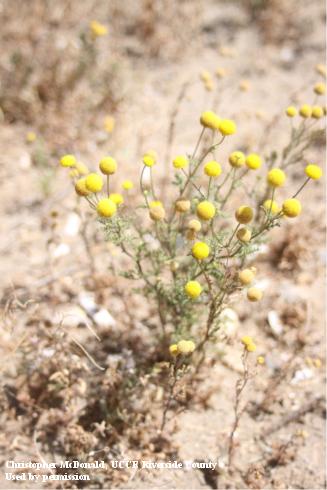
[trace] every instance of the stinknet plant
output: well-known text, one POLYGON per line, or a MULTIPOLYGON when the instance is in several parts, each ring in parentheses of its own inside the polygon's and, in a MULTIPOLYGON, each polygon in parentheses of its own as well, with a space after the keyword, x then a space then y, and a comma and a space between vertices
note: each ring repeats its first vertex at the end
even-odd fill
MULTIPOLYGON (((257 302, 263 298, 263 291, 255 285, 257 270, 249 262, 271 229, 282 225, 285 220, 297 218, 303 209, 298 195, 309 181, 320 179, 322 172, 319 166, 304 161, 304 152, 311 140, 313 126, 324 114, 323 107, 304 105, 299 109, 288 107, 285 114, 291 119, 290 141, 281 152, 275 151, 265 159, 254 153, 247 155, 235 148, 227 162, 218 162, 217 151, 227 138, 232 138, 237 129, 235 121, 220 118, 213 111, 205 111, 200 118, 200 135, 193 150, 189 154, 176 156, 169 164, 176 169, 171 189, 166 193, 167 201, 158 199, 159 190, 155 184, 153 168, 158 164, 158 157, 154 151, 146 152, 140 165, 139 192, 135 194, 135 182, 126 179, 118 193, 115 181, 118 165, 113 156, 104 156, 99 163, 99 173, 92 173, 72 155, 64 155, 59 162, 64 167, 69 167, 77 195, 82 197, 94 212, 94 219, 98 219, 103 227, 106 239, 118 246, 129 259, 130 267, 121 272, 143 296, 146 301, 156 305, 158 330, 157 338, 170 357, 171 381, 165 407, 162 428, 172 401, 177 382, 187 366, 197 374, 204 362, 207 343, 217 340, 217 333, 221 326, 221 314, 235 294, 244 295, 244 301, 257 302), (281 203, 279 189, 286 183, 288 167, 296 163, 303 165, 303 183, 281 203), (261 173, 261 179, 256 178, 256 186, 251 185, 251 173, 261 173), (239 195, 247 196, 231 210, 231 205, 239 195)), ((256 350, 255 342, 250 337, 242 337, 246 352, 250 354, 256 350)), ((317 95, 325 93, 325 85, 319 82, 314 89, 317 95)), ((265 360, 260 356, 258 363, 262 364, 265 360)))

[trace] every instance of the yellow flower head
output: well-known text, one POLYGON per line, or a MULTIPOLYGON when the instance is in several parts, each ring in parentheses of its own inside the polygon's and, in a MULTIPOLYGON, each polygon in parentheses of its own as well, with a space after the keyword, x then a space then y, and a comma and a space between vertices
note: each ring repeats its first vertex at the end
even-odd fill
POLYGON ((89 173, 89 169, 88 168, 85 164, 81 162, 77 162, 75 165, 75 169, 76 169, 79 175, 87 175, 89 173))
POLYGON ((122 186, 124 190, 131 190, 134 186, 133 182, 129 180, 125 180, 124 182, 123 180, 122 186))
POLYGON ((156 206, 150 205, 150 209, 149 212, 150 218, 154 221, 161 221, 165 219, 166 214, 164 209, 162 205, 154 205, 156 206))
POLYGON ((111 217, 117 212, 117 208, 115 203, 109 198, 104 198, 99 201, 96 209, 99 216, 104 217, 111 217))
POLYGON ((239 240, 244 243, 246 243, 250 241, 252 235, 250 230, 245 227, 243 227, 238 230, 236 235, 238 239, 239 240))
POLYGON ((151 203, 150 201, 149 207, 152 208, 159 207, 163 207, 163 205, 161 201, 152 201, 151 203))
POLYGON ((201 125, 208 128, 215 130, 219 130, 220 118, 212 111, 206 111, 201 114, 200 121, 201 125))
POLYGON ((205 70, 200 73, 200 79, 204 82, 210 81, 211 79, 211 74, 207 71, 205 70))
POLYGON ((31 143, 35 141, 37 137, 35 132, 31 131, 29 131, 28 133, 27 131, 26 137, 26 141, 27 143, 31 143))
POLYGON ((222 119, 219 125, 219 130, 222 135, 225 136, 231 135, 235 133, 237 129, 236 125, 234 121, 228 119, 224 119, 223 121, 222 119))
POLYGON ((262 365, 266 364, 265 363, 265 359, 264 356, 258 356, 257 359, 257 364, 262 365))
POLYGON ((248 285, 253 282, 255 276, 254 272, 250 269, 245 269, 241 271, 240 271, 238 275, 240 281, 242 285, 248 285))
POLYGON ((195 299, 201 294, 202 290, 202 288, 199 282, 194 280, 195 281, 191 281, 187 282, 184 289, 187 295, 192 298, 195 299))
POLYGON ((280 208, 275 200, 267 199, 269 200, 265 200, 263 204, 264 209, 269 213, 274 215, 275 214, 279 213, 281 209, 280 208))
POLYGON ((246 346, 246 350, 249 352, 255 352, 256 350, 256 344, 252 342, 253 343, 248 343, 246 346))
POLYGON ((222 68, 223 67, 218 67, 215 72, 216 76, 221 79, 222 78, 224 78, 227 74, 227 73, 226 69, 222 68))
POLYGON ((312 109, 312 118, 319 119, 323 117, 324 116, 324 112, 322 107, 318 106, 313 106, 312 109))
POLYGON ((210 252, 210 247, 204 242, 197 242, 193 245, 192 250, 192 256, 198 260, 203 260, 207 258, 209 256, 210 252))
POLYGON ((252 302, 260 301, 261 300, 263 296, 263 291, 256 287, 252 287, 248 289, 247 294, 247 298, 252 302))
POLYGON ((71 154, 68 154, 61 157, 60 162, 61 166, 66 167, 72 167, 76 164, 76 160, 75 156, 71 154))
POLYGON ((305 171, 306 175, 310 178, 314 180, 318 180, 321 178, 322 174, 322 169, 318 166, 314 164, 310 164, 306 166, 305 171))
POLYGON ((246 163, 247 167, 253 170, 259 169, 261 167, 262 163, 261 157, 258 154, 252 153, 253 154, 249 154, 246 158, 246 163))
POLYGON ((172 344, 171 346, 170 344, 169 350, 170 354, 174 357, 176 357, 179 353, 177 344, 172 344))
POLYGON ((95 20, 94 20, 90 22, 90 29, 91 33, 94 38, 104 36, 108 34, 108 30, 107 27, 95 20))
POLYGON ((204 167, 204 171, 207 176, 212 177, 214 178, 219 176, 220 175, 222 171, 221 166, 218 162, 214 161, 209 161, 211 162, 206 163, 204 167))
POLYGON ((285 111, 287 116, 292 118, 295 117, 298 113, 297 109, 293 106, 289 106, 285 111))
POLYGON ((179 341, 177 345, 178 349, 178 352, 183 355, 187 355, 193 353, 193 352, 195 349, 195 345, 193 341, 192 341, 183 340, 179 341))
POLYGON ((236 168, 241 167, 245 164, 245 156, 243 152, 239 151, 235 151, 231 153, 229 157, 229 162, 231 166, 236 168))
POLYGON ((317 72, 318 73, 324 77, 326 77, 327 72, 326 69, 326 65, 325 65, 321 63, 320 63, 316 65, 315 68, 317 72))
POLYGON ((94 173, 90 173, 86 178, 86 188, 91 192, 96 193, 101 191, 103 186, 103 181, 102 177, 98 174, 94 173))
POLYGON ((216 212, 215 206, 210 202, 208 201, 201 201, 197 206, 197 215, 200 219, 205 220, 207 221, 211 219, 215 216, 216 212))
POLYGON ((191 219, 193 220, 190 220, 187 226, 188 229, 195 232, 199 232, 200 231, 202 227, 201 222, 195 219, 191 219))
POLYGON ((304 118, 308 118, 311 117, 312 113, 312 107, 310 105, 306 104, 305 104, 301 106, 299 110, 299 114, 304 118))
POLYGON ((246 336, 248 335, 244 336, 241 339, 242 344, 246 346, 247 345, 253 343, 253 340, 251 336, 246 336))
POLYGON ((76 193, 80 196, 86 196, 91 193, 90 192, 87 188, 86 185, 86 178, 81 178, 75 182, 75 189, 76 193))
POLYGON ((119 193, 113 193, 109 195, 109 199, 110 199, 118 206, 124 202, 124 200, 123 196, 119 193))
POLYGON ((205 89, 209 92, 213 91, 215 87, 214 83, 212 79, 208 80, 204 82, 205 89))
POLYGON ((111 175, 115 173, 117 169, 117 163, 115 159, 109 156, 105 157, 100 160, 99 167, 102 173, 106 175, 111 175))
POLYGON ((284 201, 282 208, 284 215, 291 218, 297 217, 301 212, 302 208, 301 204, 297 199, 293 198, 284 201))
POLYGON ((241 80, 240 84, 239 85, 240 90, 245 92, 249 91, 250 87, 250 82, 247 80, 241 80))
POLYGON ((185 156, 179 155, 180 156, 176 156, 173 160, 173 165, 176 169, 180 169, 185 168, 188 164, 188 160, 185 156))
POLYGON ((177 212, 184 213, 190 210, 191 204, 192 203, 188 200, 177 200, 175 204, 175 208, 177 212))
POLYGON ((280 187, 284 185, 286 178, 284 171, 278 168, 274 168, 269 171, 267 177, 267 181, 270 186, 275 187, 280 187))
POLYGON ((106 116, 104 120, 104 128, 106 132, 111 133, 113 132, 115 125, 115 118, 112 116, 106 116))
POLYGON ((148 153, 143 156, 143 161, 144 165, 148 167, 152 167, 156 162, 156 158, 148 153))
POLYGON ((325 83, 321 82, 318 82, 314 87, 314 92, 318 95, 324 95, 326 91, 326 87, 325 83))
POLYGON ((246 224, 250 222, 253 218, 253 211, 251 207, 243 205, 238 208, 235 213, 235 217, 238 222, 242 224, 246 224))

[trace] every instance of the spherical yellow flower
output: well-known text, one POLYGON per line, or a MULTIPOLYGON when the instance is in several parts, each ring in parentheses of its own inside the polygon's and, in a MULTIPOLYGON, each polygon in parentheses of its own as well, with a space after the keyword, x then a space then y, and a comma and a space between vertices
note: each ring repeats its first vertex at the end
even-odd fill
POLYGON ((250 241, 252 235, 250 230, 244 227, 242 228, 241 228, 237 231, 236 235, 238 239, 239 240, 244 243, 246 243, 250 241))
POLYGON ((201 125, 208 128, 215 130, 219 130, 220 118, 212 111, 206 111, 201 114, 200 121, 201 125))
POLYGON ((172 344, 171 346, 170 344, 169 350, 170 354, 175 357, 176 356, 180 353, 179 352, 177 344, 172 344))
POLYGON ((111 217, 116 213, 117 209, 116 204, 109 198, 104 198, 99 201, 97 205, 97 213, 102 217, 111 217))
POLYGON ((255 343, 251 342, 253 343, 248 343, 246 346, 246 350, 249 352, 254 352, 256 351, 256 347, 255 343))
POLYGON ((175 204, 175 208, 177 212, 184 213, 190 210, 191 204, 192 203, 188 200, 177 200, 175 204))
POLYGON ((231 120, 225 119, 223 121, 222 119, 219 125, 219 130, 222 135, 225 136, 231 135, 235 133, 237 129, 235 122, 231 120))
POLYGON ((249 154, 246 158, 246 163, 247 167, 253 170, 259 169, 261 167, 262 163, 261 157, 258 154, 252 153, 253 154, 249 154))
POLYGON ((111 133, 113 132, 115 125, 115 118, 112 116, 106 116, 104 120, 104 128, 106 132, 111 133))
POLYGON ((125 180, 124 182, 123 180, 122 186, 124 190, 131 190, 134 186, 133 182, 129 180, 125 180))
POLYGON ((241 339, 242 344, 246 346, 247 345, 253 343, 253 340, 251 336, 246 336, 248 335, 244 336, 241 339))
POLYGON ((176 156, 173 160, 173 165, 176 169, 180 169, 185 168, 188 164, 188 160, 185 156, 179 155, 180 156, 176 156))
POLYGON ((82 196, 86 196, 91 193, 90 192, 87 188, 86 185, 86 178, 81 178, 75 182, 75 190, 78 195, 82 196))
POLYGON ((306 175, 310 178, 314 180, 318 180, 321 178, 322 174, 322 169, 318 166, 314 164, 310 164, 306 166, 305 171, 306 175))
POLYGON ((109 199, 110 199, 118 206, 124 202, 124 200, 123 196, 119 193, 112 193, 109 195, 109 199))
POLYGON ((214 83, 212 79, 208 80, 204 82, 205 89, 209 92, 213 91, 215 87, 214 83))
POLYGON ((101 191, 103 186, 103 181, 102 177, 98 174, 94 173, 90 173, 86 178, 86 186, 89 191, 96 193, 101 191))
POLYGON ((198 260, 203 260, 207 258, 209 256, 210 252, 210 247, 204 242, 197 242, 193 245, 192 250, 192 256, 198 260))
POLYGON ((314 92, 319 95, 324 95, 326 91, 326 87, 325 83, 321 82, 318 82, 314 87, 314 92))
POLYGON ((200 73, 200 79, 204 82, 211 80, 211 75, 208 71, 204 70, 200 73))
POLYGON ((247 298, 252 302, 260 301, 262 299, 263 295, 263 293, 259 288, 255 287, 252 287, 248 289, 247 294, 247 298))
POLYGON ((151 203, 150 201, 149 207, 152 208, 156 207, 158 206, 163 207, 163 205, 161 201, 152 201, 151 203))
POLYGON ((284 215, 291 218, 297 217, 301 212, 302 208, 301 204, 297 199, 293 198, 284 201, 282 208, 284 215))
POLYGON ((253 282, 255 276, 252 270, 250 269, 245 269, 241 271, 240 271, 238 275, 240 281, 242 285, 247 285, 253 282))
POLYGON ((258 356, 257 359, 257 364, 262 365, 266 364, 265 363, 265 358, 262 356, 258 356))
POLYGON ((68 154, 61 157, 60 162, 61 166, 66 167, 72 167, 76 164, 76 160, 75 156, 71 154, 68 154))
POLYGON ((201 222, 195 219, 193 219, 189 221, 187 227, 190 231, 191 230, 195 232, 199 232, 200 231, 202 227, 201 222))
POLYGON ((151 206, 150 204, 150 208, 149 212, 150 218, 154 221, 161 221, 165 219, 165 215, 166 215, 165 211, 162 205, 151 206))
POLYGON ((240 90, 245 92, 249 91, 250 87, 250 82, 247 80, 241 80, 239 84, 239 86, 240 90))
POLYGON ((211 219, 215 216, 216 212, 215 206, 210 202, 208 201, 201 201, 197 206, 197 216, 201 219, 206 221, 211 219))
POLYGON ((75 169, 76 169, 79 175, 87 175, 89 173, 89 169, 88 168, 85 164, 81 162, 77 162, 75 165, 75 169))
POLYGON ((280 187, 284 185, 286 178, 284 171, 278 168, 274 168, 269 171, 267 177, 267 181, 271 187, 280 187))
POLYGON ((28 133, 27 131, 26 137, 26 141, 27 143, 31 143, 35 141, 37 137, 35 132, 31 131, 29 131, 28 133))
POLYGON ((275 200, 267 199, 269 200, 264 201, 263 206, 265 210, 269 213, 274 215, 275 214, 279 213, 281 209, 280 208, 275 200))
POLYGON ((227 74, 227 73, 226 69, 222 68, 223 67, 218 67, 215 72, 217 77, 220 78, 224 78, 227 74))
POLYGON ((319 119, 323 117, 324 116, 324 112, 322 107, 318 106, 313 106, 312 109, 312 118, 319 119))
POLYGON ((289 106, 288 108, 287 106, 286 112, 285 110, 287 116, 292 118, 296 116, 298 112, 296 108, 293 106, 289 106))
POLYGON ((214 178, 219 176, 221 174, 222 170, 221 166, 218 162, 214 161, 209 161, 211 162, 206 163, 204 167, 204 172, 207 176, 212 177, 214 178))
POLYGON ((102 173, 106 175, 110 175, 115 173, 117 169, 117 163, 115 159, 109 156, 102 158, 99 164, 99 167, 102 173))
POLYGON ((253 211, 251 207, 243 205, 238 208, 235 213, 235 217, 238 222, 242 224, 246 224, 250 222, 253 218, 253 211))
POLYGON ((192 353, 195 349, 195 345, 193 341, 182 340, 180 341, 179 341, 177 345, 178 349, 178 352, 183 355, 187 355, 192 353))
POLYGON ((194 280, 195 281, 191 281, 187 282, 184 289, 187 295, 192 298, 195 299, 200 296, 201 292, 202 292, 202 288, 199 282, 194 280))
POLYGON ((299 114, 304 118, 308 118, 311 117, 312 113, 312 107, 310 105, 306 104, 305 104, 301 106, 299 110, 299 114))
POLYGON ((326 77, 327 73, 326 69, 326 65, 325 65, 321 63, 320 63, 316 65, 315 68, 317 72, 318 73, 323 76, 326 77))
POLYGON ((74 178, 79 176, 78 170, 77 172, 76 168, 74 168, 69 172, 69 176, 73 178, 74 178))
POLYGON ((108 30, 107 27, 95 20, 94 20, 90 22, 90 29, 91 33, 94 38, 104 36, 108 34, 108 30))
POLYGON ((233 151, 229 156, 229 162, 231 166, 237 168, 242 167, 245 163, 245 156, 243 152, 239 151, 233 151))
POLYGON ((148 154, 145 154, 143 157, 143 161, 144 165, 148 167, 152 167, 156 162, 156 159, 152 156, 148 154))

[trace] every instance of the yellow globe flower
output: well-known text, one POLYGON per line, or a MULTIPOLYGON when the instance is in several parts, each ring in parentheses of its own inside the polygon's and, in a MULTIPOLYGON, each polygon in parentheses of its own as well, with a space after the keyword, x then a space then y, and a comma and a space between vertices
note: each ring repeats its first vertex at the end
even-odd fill
POLYGON ((75 190, 78 195, 82 196, 86 196, 90 194, 90 191, 87 189, 86 184, 86 178, 81 178, 75 182, 75 190))
POLYGON ((227 73, 226 69, 222 68, 223 67, 218 67, 215 72, 216 76, 221 79, 222 78, 226 77, 227 73))
POLYGON ((263 293, 259 288, 255 287, 252 287, 248 289, 247 294, 247 298, 252 302, 260 301, 262 299, 263 295, 263 293))
POLYGON ((292 118, 295 117, 298 113, 297 109, 293 106, 289 106, 288 108, 287 106, 286 112, 285 110, 287 116, 292 118))
POLYGON ((326 87, 325 83, 321 82, 318 82, 314 87, 314 92, 318 95, 324 95, 326 91, 326 87))
POLYGON ((244 227, 242 228, 241 228, 237 231, 236 235, 239 241, 246 243, 250 241, 252 235, 250 230, 244 227))
POLYGON ((173 160, 173 165, 176 169, 180 169, 185 168, 188 164, 188 160, 185 156, 179 155, 180 156, 176 156, 173 160))
POLYGON ((301 212, 302 208, 301 204, 297 199, 293 198, 284 201, 282 208, 284 215, 291 218, 297 217, 301 212))
POLYGON ((184 213, 190 210, 191 204, 192 203, 188 200, 177 200, 175 204, 175 208, 177 212, 184 213))
POLYGON ((107 27, 95 20, 94 20, 90 22, 90 28, 91 34, 94 38, 99 37, 105 36, 108 34, 108 30, 107 27))
POLYGON ((209 161, 211 162, 206 163, 204 167, 204 172, 207 176, 212 177, 214 178, 219 176, 221 174, 222 170, 221 166, 218 162, 214 161, 209 161))
POLYGON ((238 275, 240 281, 242 285, 248 285, 253 282, 255 276, 254 272, 250 269, 245 269, 241 271, 240 271, 238 275))
POLYGON ((267 177, 267 181, 270 186, 275 187, 280 187, 284 185, 286 178, 286 176, 283 170, 276 168, 269 170, 267 177))
POLYGON ((205 70, 200 73, 200 79, 204 82, 210 81, 211 79, 211 74, 207 71, 205 70))
POLYGON ((170 344, 169 350, 170 354, 175 357, 179 354, 179 352, 177 344, 172 344, 171 346, 170 344))
POLYGON ((201 125, 207 128, 214 129, 212 130, 217 130, 219 129, 220 119, 213 111, 206 111, 201 114, 200 121, 201 125))
POLYGON ((115 118, 112 116, 106 116, 104 120, 104 128, 106 132, 111 133, 113 132, 115 125, 115 118))
POLYGON ((264 356, 258 356, 257 359, 257 364, 262 365, 266 364, 265 363, 265 359, 264 356))
POLYGON ((327 73, 326 69, 326 65, 325 65, 321 63, 320 63, 316 65, 315 68, 317 72, 318 73, 324 77, 326 77, 327 73))
POLYGON ((238 208, 235 213, 235 217, 238 222, 242 224, 246 224, 250 222, 253 218, 253 211, 251 207, 243 205, 238 208))
POLYGON ((192 256, 198 260, 203 260, 207 258, 209 256, 210 252, 210 247, 204 242, 197 242, 193 245, 192 250, 192 256))
POLYGON ((275 200, 267 199, 269 200, 265 200, 263 204, 264 209, 269 213, 269 212, 274 215, 279 213, 281 209, 280 208, 275 200))
POLYGON ((183 340, 179 341, 177 345, 178 349, 178 352, 183 355, 187 355, 193 353, 193 352, 195 349, 195 345, 193 341, 192 341, 183 340))
POLYGON ((304 118, 308 118, 311 117, 312 113, 312 107, 310 105, 306 104, 305 104, 301 106, 299 110, 299 114, 304 118))
POLYGON ((71 154, 68 154, 61 157, 60 162, 61 166, 66 167, 71 167, 75 166, 76 162, 76 160, 75 156, 71 154))
POLYGON ((187 282, 184 289, 187 295, 192 298, 195 299, 200 296, 201 292, 202 292, 202 288, 199 282, 194 280, 195 281, 191 281, 187 282))
POLYGON ((322 107, 318 106, 313 106, 312 109, 312 118, 319 119, 323 117, 324 116, 324 112, 322 107))
POLYGON ((117 206, 121 205, 124 201, 124 200, 123 196, 119 193, 112 193, 109 195, 109 199, 111 199, 117 206))
POLYGON ((30 132, 27 132, 26 137, 26 141, 27 143, 31 143, 35 141, 37 137, 36 133, 32 131, 28 131, 30 132))
POLYGON ((103 181, 102 177, 98 174, 94 173, 90 173, 86 178, 86 188, 91 192, 92 192, 96 193, 101 191, 103 186, 103 181))
POLYGON ((150 167, 152 167, 156 162, 156 160, 152 155, 146 154, 143 157, 143 162, 145 166, 150 167))
POLYGON ((255 352, 256 350, 256 345, 253 343, 248 343, 246 346, 246 350, 249 352, 255 352))
POLYGON ((102 173, 106 175, 111 175, 115 173, 117 169, 117 163, 115 159, 109 156, 102 158, 99 164, 99 167, 102 173))
POLYGON ((161 201, 152 201, 151 203, 150 201, 149 207, 152 208, 156 207, 160 206, 158 207, 163 207, 163 205, 161 201))
POLYGON ((161 221, 165 219, 166 214, 164 209, 162 205, 158 205, 152 206, 150 204, 150 208, 149 212, 150 218, 154 221, 161 221))
POLYGON ((214 205, 208 201, 203 201, 198 204, 197 209, 197 215, 200 219, 208 221, 214 217, 216 213, 216 210, 214 205))
POLYGON ((259 169, 261 167, 262 163, 261 157, 258 154, 252 153, 253 154, 249 154, 246 158, 246 163, 247 167, 253 170, 259 169))
POLYGON ((75 165, 75 169, 76 169, 79 175, 87 175, 89 173, 89 169, 88 168, 85 164, 81 162, 77 162, 75 165))
POLYGON ((96 208, 98 215, 102 217, 111 217, 117 212, 117 208, 115 203, 109 198, 104 198, 99 201, 96 208))
POLYGON ((318 180, 321 178, 322 174, 322 169, 318 166, 314 164, 310 164, 306 166, 305 171, 306 175, 310 178, 314 180, 318 180))
POLYGON ((225 136, 231 135, 235 133, 237 129, 235 122, 231 120, 225 119, 223 121, 222 119, 219 125, 219 130, 222 135, 225 136))
POLYGON ((253 343, 253 340, 251 336, 245 335, 247 336, 243 336, 241 339, 242 344, 246 346, 247 345, 253 343))
POLYGON ((231 153, 229 157, 229 162, 231 166, 237 168, 242 167, 245 163, 245 156, 243 152, 239 151, 235 151, 231 153))
POLYGON ((124 190, 131 190, 134 186, 133 182, 129 180, 125 180, 124 182, 123 180, 122 186, 124 190))
POLYGON ((193 220, 190 220, 187 226, 188 229, 195 232, 199 232, 200 231, 202 227, 201 222, 195 219, 191 219, 193 220))

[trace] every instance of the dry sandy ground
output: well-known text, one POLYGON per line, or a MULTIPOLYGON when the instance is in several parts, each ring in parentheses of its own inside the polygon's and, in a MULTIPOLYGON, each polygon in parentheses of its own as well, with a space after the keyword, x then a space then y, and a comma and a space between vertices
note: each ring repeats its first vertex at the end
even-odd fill
MULTIPOLYGON (((139 59, 129 61, 124 87, 125 98, 118 109, 116 128, 110 140, 103 141, 100 118, 91 128, 81 120, 82 132, 88 140, 74 141, 74 150, 88 163, 95 165, 99 156, 112 148, 125 171, 124 177, 138 177, 138 157, 147 148, 155 148, 159 155, 165 155, 169 117, 182 84, 191 81, 176 120, 176 137, 171 153, 190 151, 198 134, 198 115, 218 101, 218 113, 236 119, 239 129, 238 135, 225 145, 219 156, 224 163, 229 151, 240 146, 255 152, 264 133, 263 126, 291 102, 298 103, 311 102, 311 87, 317 78, 312 68, 324 58, 323 7, 318 0, 309 4, 300 1, 296 14, 298 24, 312 18, 314 22, 297 42, 264 45, 257 29, 250 26, 247 15, 233 3, 216 4, 210 1, 202 19, 204 30, 201 36, 178 60, 154 60, 146 63, 139 59), (205 92, 199 78, 200 70, 214 71, 219 65, 230 71, 230 76, 222 80, 214 93, 205 92), (247 92, 239 91, 240 79, 249 80, 250 88, 247 92), (234 56, 222 56, 220 48, 227 45, 234 51, 234 56)), ((30 157, 31 147, 23 142, 29 126, 17 123, 12 126, 2 122, 0 137, 1 207, 1 235, 0 284, 6 294, 13 288, 23 288, 25 300, 36 298, 49 278, 80 282, 87 259, 79 237, 70 234, 67 225, 74 204, 70 185, 59 170, 45 176, 46 171, 32 165, 30 157), (58 242, 70 246, 70 254, 53 258, 54 248, 46 246, 51 234, 46 222, 51 209, 58 210, 61 221, 58 242), (47 198, 42 191, 49 178, 53 179, 47 198)), ((271 248, 257 260, 260 273, 266 289, 264 302, 259 310, 236 301, 234 306, 241 318, 240 334, 248 332, 256 337, 261 353, 266 354, 268 371, 281 364, 288 354, 289 331, 284 343, 272 336, 267 325, 268 312, 289 304, 309 304, 310 341, 296 363, 298 372, 307 367, 306 357, 325 359, 324 336, 324 275, 325 257, 323 224, 324 212, 324 193, 322 183, 315 184, 303 194, 304 213, 295 223, 274 232, 274 239, 279 244, 293 232, 300 250, 300 265, 289 270, 280 267, 280 262, 270 260, 271 248)), ((288 414, 297 410, 316 395, 324 395, 325 376, 323 368, 311 368, 311 378, 294 384, 288 376, 278 389, 277 401, 272 405, 272 414, 263 415, 254 423, 250 415, 245 414, 237 438, 238 442, 236 467, 240 470, 233 479, 222 470, 218 480, 219 488, 244 488, 244 475, 252 464, 261 467, 261 453, 269 454, 273 445, 289 440, 290 435, 304 428, 305 434, 297 444, 297 455, 285 463, 270 468, 269 482, 256 488, 324 488, 324 421, 321 410, 310 411, 297 421, 284 426, 263 440, 256 436, 288 414)), ((222 468, 226 458, 226 443, 232 419, 232 394, 237 376, 240 348, 237 342, 226 347, 226 356, 229 366, 219 361, 206 372, 203 389, 210 387, 212 393, 207 410, 193 409, 178 416, 172 425, 174 443, 178 446, 180 459, 220 459, 222 468)), ((123 486, 131 488, 209 488, 201 471, 167 471, 137 473, 123 486)), ((289 129, 287 120, 281 115, 279 123, 271 129, 268 145, 263 151, 282 146, 289 129)), ((264 374, 253 381, 247 393, 252 401, 261 401, 260 389, 266 384, 264 374)), ((18 328, 13 340, 10 329, 4 329, 3 338, 4 354, 15 345, 20 337, 18 328)), ((100 241, 95 244, 96 268, 103 271, 103 259, 108 252, 106 246, 100 241)), ((316 146, 308 152, 309 159, 323 165, 325 156, 322 148, 316 146)), ((16 437, 11 426, 4 429, 3 453, 16 437)), ((298 172, 294 171, 292 188, 302 181, 298 172)), ((110 299, 106 307, 113 313, 110 299)), ((19 328, 25 328, 21 316, 19 328)), ((15 355, 10 362, 15 363, 15 355)))

